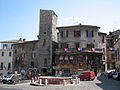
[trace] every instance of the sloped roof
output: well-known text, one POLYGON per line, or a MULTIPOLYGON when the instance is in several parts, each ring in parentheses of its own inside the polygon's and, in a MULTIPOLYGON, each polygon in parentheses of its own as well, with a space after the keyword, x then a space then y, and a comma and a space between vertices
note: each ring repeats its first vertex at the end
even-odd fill
POLYGON ((1 41, 0 43, 22 43, 26 41, 21 40, 10 40, 8 41, 1 41))
POLYGON ((90 27, 95 28, 101 28, 97 26, 87 25, 80 25, 82 24, 78 25, 68 26, 63 26, 55 28, 57 29, 63 28, 67 28, 78 27, 87 27, 92 28, 90 27))
POLYGON ((98 32, 98 34, 100 34, 107 35, 107 34, 102 32, 98 32))

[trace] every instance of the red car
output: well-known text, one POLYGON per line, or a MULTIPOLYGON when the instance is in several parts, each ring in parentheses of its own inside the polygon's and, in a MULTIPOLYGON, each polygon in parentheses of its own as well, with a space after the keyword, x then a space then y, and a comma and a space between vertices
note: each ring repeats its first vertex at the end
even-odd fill
POLYGON ((77 77, 81 79, 79 80, 94 80, 95 78, 95 73, 92 71, 85 71, 87 72, 83 72, 78 76, 77 77))

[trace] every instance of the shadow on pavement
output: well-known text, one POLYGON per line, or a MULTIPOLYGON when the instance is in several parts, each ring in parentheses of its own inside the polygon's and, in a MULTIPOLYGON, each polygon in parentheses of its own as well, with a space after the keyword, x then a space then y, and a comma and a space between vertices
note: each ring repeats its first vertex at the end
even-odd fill
POLYGON ((21 89, 17 89, 13 88, 9 89, 11 88, 6 88, 0 87, 0 90, 23 90, 21 89))
POLYGON ((98 75, 97 80, 100 80, 95 84, 97 85, 104 90, 120 90, 120 81, 115 80, 111 79, 108 79, 106 75, 106 77, 104 76, 99 76, 98 75))

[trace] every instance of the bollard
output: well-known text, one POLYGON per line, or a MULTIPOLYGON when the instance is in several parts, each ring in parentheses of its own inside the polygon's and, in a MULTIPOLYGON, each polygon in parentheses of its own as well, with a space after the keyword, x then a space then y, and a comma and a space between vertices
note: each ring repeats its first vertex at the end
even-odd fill
POLYGON ((66 80, 64 78, 63 83, 63 85, 66 85, 66 80))
POLYGON ((48 84, 48 80, 46 78, 45 80, 45 85, 47 85, 48 84))

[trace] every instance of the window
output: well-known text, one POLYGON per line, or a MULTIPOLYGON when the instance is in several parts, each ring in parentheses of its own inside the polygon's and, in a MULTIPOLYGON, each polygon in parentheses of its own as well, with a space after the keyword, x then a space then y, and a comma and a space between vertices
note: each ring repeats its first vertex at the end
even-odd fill
POLYGON ((69 46, 70 45, 66 43, 62 43, 61 46, 61 48, 68 48, 69 46))
POLYGON ((79 43, 75 43, 76 50, 78 47, 79 49, 79 43))
POLYGON ((74 37, 80 37, 81 35, 81 31, 74 31, 74 37))
POLYGON ((1 70, 3 70, 3 62, 1 62, 1 70))
POLYGON ((103 35, 102 40, 102 42, 103 44, 105 39, 103 35))
POLYGON ((11 67, 11 63, 9 61, 8 65, 8 69, 9 71, 11 67))
POLYGON ((114 59, 115 59, 115 54, 111 54, 111 58, 114 59))
POLYGON ((73 60, 75 58, 72 56, 70 56, 70 60, 73 60))
POLYGON ((87 44, 87 48, 94 48, 94 44, 87 44))
POLYGON ((68 60, 68 56, 65 56, 65 60, 68 60))
MULTIPOLYGON (((31 53, 31 57, 33 60, 36 56, 36 53, 34 52, 31 53)), ((25 58, 25 54, 24 52, 24 56, 25 58)))
POLYGON ((47 64, 47 59, 45 57, 44 62, 44 66, 48 65, 47 64))
POLYGON ((103 54, 105 54, 105 48, 103 48, 103 54))
POLYGON ((46 44, 46 39, 44 39, 43 44, 44 47, 46 44))
POLYGON ((4 52, 2 52, 2 56, 4 56, 4 52))
POLYGON ((61 56, 60 55, 58 63, 63 63, 64 62, 63 59, 65 57, 61 56))
POLYGON ((33 43, 32 47, 32 51, 36 50, 35 49, 35 43, 33 43))
POLYGON ((68 37, 68 31, 61 31, 61 37, 65 38, 68 37))
POLYGON ((12 50, 14 46, 14 45, 12 43, 11 48, 12 50))
POLYGON ((61 56, 60 55, 59 60, 63 60, 63 56, 61 56))
POLYGON ((36 53, 34 53, 34 59, 36 57, 36 53))
POLYGON ((34 67, 34 62, 32 60, 31 65, 31 67, 34 67))
POLYGON ((7 44, 3 44, 3 49, 7 49, 7 44))
POLYGON ((11 56, 11 54, 13 53, 9 52, 9 56, 11 56))
POLYGON ((103 56, 103 60, 105 60, 105 56, 103 56))
POLYGON ((89 37, 94 37, 94 32, 92 31, 86 31, 86 36, 89 37))
POLYGON ((16 50, 15 48, 14 53, 17 53, 17 49, 16 50))

